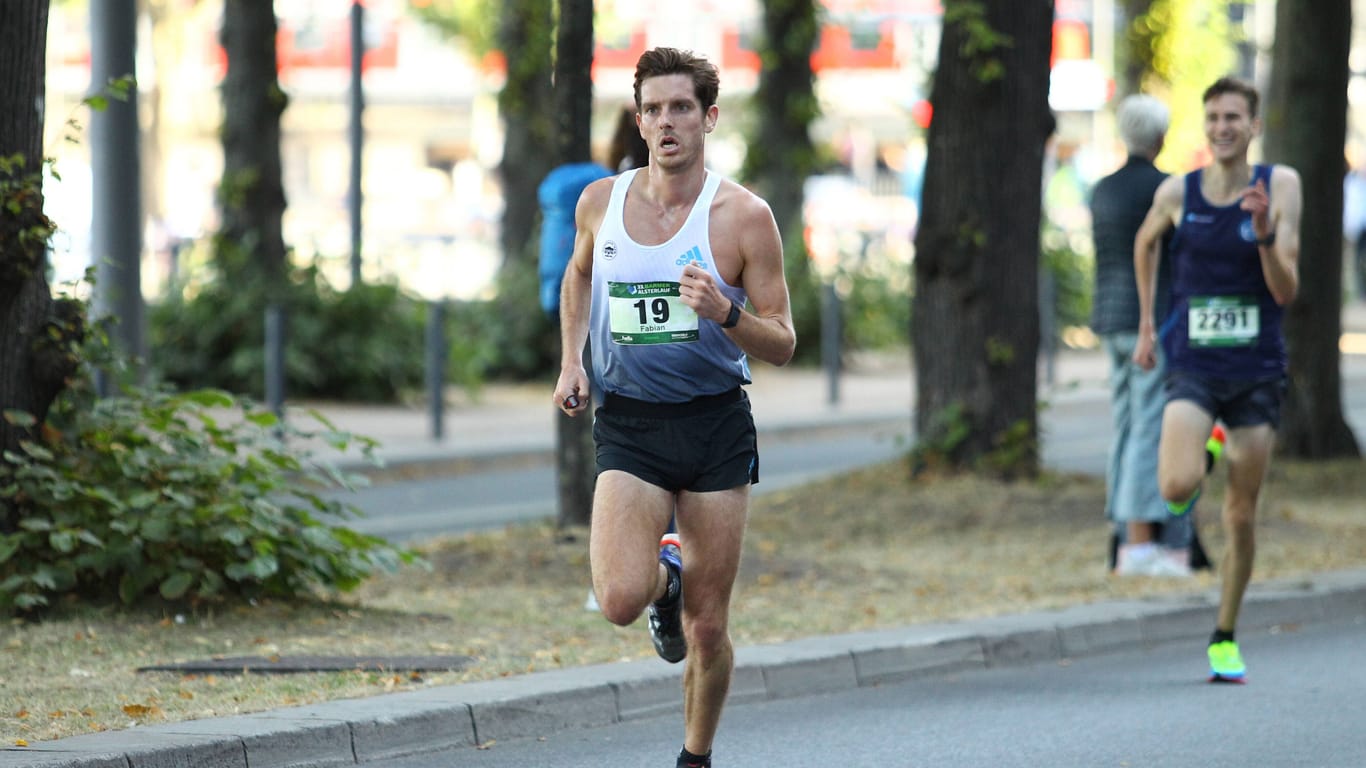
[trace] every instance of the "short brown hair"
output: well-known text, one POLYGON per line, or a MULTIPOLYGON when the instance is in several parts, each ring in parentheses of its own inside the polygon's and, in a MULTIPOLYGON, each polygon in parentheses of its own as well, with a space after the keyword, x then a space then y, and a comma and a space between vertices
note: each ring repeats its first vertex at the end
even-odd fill
POLYGON ((1254 118, 1258 115, 1259 101, 1259 92, 1252 84, 1238 78, 1225 76, 1217 80, 1206 89, 1202 98, 1202 104, 1206 103, 1215 97, 1230 93, 1241 95, 1246 99, 1249 107, 1249 116, 1254 118))
POLYGON ((634 97, 637 110, 641 107, 641 87, 643 82, 652 77, 675 74, 689 75, 694 83, 695 95, 704 110, 716 104, 719 91, 719 74, 716 66, 704 58, 691 52, 667 47, 658 47, 642 53, 637 64, 634 83, 634 97))

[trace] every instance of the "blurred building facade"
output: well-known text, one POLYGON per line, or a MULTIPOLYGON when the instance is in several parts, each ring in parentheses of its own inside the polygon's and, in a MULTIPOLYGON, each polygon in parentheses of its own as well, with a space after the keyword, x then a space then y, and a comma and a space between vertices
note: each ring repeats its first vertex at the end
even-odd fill
MULTIPOLYGON (((500 258, 495 248, 502 205, 495 171, 502 151, 502 131, 495 103, 503 76, 497 57, 477 58, 457 42, 444 39, 406 13, 407 0, 365 0, 363 250, 366 279, 396 279, 411 290, 434 297, 470 298, 486 292, 500 258)), ((144 291, 151 300, 195 267, 192 244, 216 228, 214 193, 222 169, 219 84, 226 64, 217 36, 221 3, 167 3, 160 18, 143 17, 139 29, 138 84, 142 112, 146 227, 144 291)), ((832 147, 856 182, 873 195, 913 198, 914 176, 923 156, 923 128, 932 113, 926 99, 938 49, 941 8, 939 0, 823 0, 826 16, 813 61, 823 116, 813 128, 813 139, 832 147)), ((316 263, 340 289, 349 283, 350 231, 346 205, 350 169, 349 122, 350 3, 339 0, 276 0, 281 84, 291 101, 283 117, 282 152, 287 200, 285 239, 299 262, 316 263)), ((605 144, 618 106, 630 100, 634 61, 648 46, 669 45, 703 52, 721 66, 723 120, 709 147, 709 163, 722 173, 735 173, 743 159, 746 100, 758 80, 759 0, 699 0, 691 4, 656 0, 598 0, 594 73, 597 116, 594 133, 605 144)), ((47 145, 62 178, 48 183, 49 213, 62 229, 53 257, 58 281, 77 277, 87 261, 90 209, 88 139, 66 121, 89 124, 78 102, 91 89, 87 6, 80 2, 53 4, 49 35, 47 145)), ((1115 161, 1106 107, 1113 94, 1115 0, 1057 0, 1051 97, 1061 131, 1077 138, 1083 171, 1098 174, 1115 161)), ((1354 45, 1353 105, 1366 104, 1366 45, 1354 45)), ((1271 0, 1257 0, 1258 9, 1275 7, 1271 0)), ((1258 11, 1261 27, 1273 13, 1258 11)))

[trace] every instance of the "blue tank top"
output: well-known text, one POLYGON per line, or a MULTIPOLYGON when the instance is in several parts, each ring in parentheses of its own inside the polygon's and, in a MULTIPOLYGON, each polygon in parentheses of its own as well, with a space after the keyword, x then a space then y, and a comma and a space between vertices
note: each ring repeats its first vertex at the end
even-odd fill
POLYGON ((700 396, 722 393, 751 382, 746 356, 717 323, 701 319, 679 299, 679 278, 685 265, 695 262, 708 271, 726 296, 743 307, 747 297, 742 288, 727 285, 716 269, 709 242, 709 212, 721 178, 710 172, 684 224, 671 238, 659 245, 640 245, 627 234, 624 219, 626 196, 638 170, 628 171, 616 177, 603 221, 595 237, 590 320, 591 357, 597 386, 606 392, 655 403, 681 403, 700 396))
MULTIPOLYGON (((1274 300, 1266 285, 1250 214, 1240 209, 1238 201, 1226 206, 1214 206, 1205 199, 1201 190, 1202 169, 1185 176, 1184 211, 1169 248, 1173 261, 1173 300, 1171 313, 1161 332, 1169 369, 1229 380, 1263 380, 1283 377, 1288 360, 1282 333, 1283 308, 1274 300)), ((1270 191, 1271 165, 1254 165, 1252 184, 1259 178, 1270 191)))

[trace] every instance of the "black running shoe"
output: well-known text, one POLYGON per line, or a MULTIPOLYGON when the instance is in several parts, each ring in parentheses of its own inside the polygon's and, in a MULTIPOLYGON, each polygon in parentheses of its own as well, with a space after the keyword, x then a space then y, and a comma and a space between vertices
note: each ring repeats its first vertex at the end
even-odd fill
POLYGON ((686 657, 687 650, 681 620, 681 613, 683 605, 681 545, 678 534, 667 534, 661 539, 659 559, 677 582, 678 592, 674 597, 651 603, 648 609, 648 624, 654 647, 661 658, 670 663, 677 663, 686 657))
POLYGON ((700 756, 690 755, 685 748, 680 754, 676 762, 676 768, 712 768, 710 751, 706 756, 700 756))

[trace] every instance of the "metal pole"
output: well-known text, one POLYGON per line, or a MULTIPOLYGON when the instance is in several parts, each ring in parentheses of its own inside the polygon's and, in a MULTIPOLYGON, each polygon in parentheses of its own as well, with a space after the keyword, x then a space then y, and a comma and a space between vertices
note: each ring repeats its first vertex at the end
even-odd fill
POLYGON ((833 282, 827 282, 822 284, 821 339, 821 353, 823 366, 827 375, 827 401, 831 406, 838 404, 840 397, 840 374, 842 351, 842 331, 841 302, 833 282))
POLYGON ((284 311, 279 305, 271 304, 265 309, 265 347, 264 386, 266 402, 270 410, 282 421, 284 420, 285 379, 285 340, 286 332, 284 311))
POLYGON ((444 375, 446 360, 446 352, 444 328, 444 301, 430 301, 426 331, 426 379, 431 438, 435 441, 441 441, 444 437, 444 375))
MULTIPOLYGON (((127 90, 127 99, 109 98, 105 109, 94 111, 91 120, 92 204, 91 241, 96 270, 95 315, 112 316, 117 320, 113 333, 116 347, 130 358, 135 377, 141 379, 139 360, 145 356, 140 266, 142 247, 141 185, 137 91, 136 85, 127 90)), ((135 75, 136 0, 94 0, 90 7, 92 93, 103 94, 111 81, 135 75)))
POLYGON ((362 116, 364 107, 362 76, 364 52, 364 11, 362 3, 357 0, 352 3, 350 16, 351 46, 350 115, 349 138, 351 153, 351 167, 348 199, 351 233, 351 286, 361 285, 362 247, 362 192, 361 188, 363 132, 362 116))

